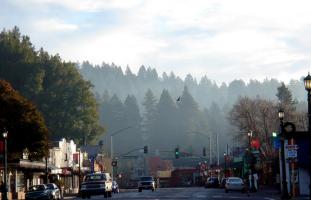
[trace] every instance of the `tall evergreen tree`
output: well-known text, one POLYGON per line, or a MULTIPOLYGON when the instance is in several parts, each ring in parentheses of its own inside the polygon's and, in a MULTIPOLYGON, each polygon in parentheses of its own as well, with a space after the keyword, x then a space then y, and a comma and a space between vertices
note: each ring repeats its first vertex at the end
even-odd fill
POLYGON ((283 82, 282 82, 280 87, 277 88, 277 93, 276 95, 279 101, 280 107, 280 108, 284 109, 285 115, 285 119, 288 120, 293 121, 294 119, 294 113, 296 108, 295 107, 296 102, 293 100, 291 91, 290 91, 288 87, 287 88, 283 82))
POLYGON ((141 118, 140 113, 138 105, 136 98, 132 95, 128 95, 124 103, 124 109, 125 127, 131 127, 130 129, 126 131, 126 134, 123 134, 124 138, 123 136, 124 143, 122 143, 125 148, 127 151, 144 146, 142 139, 142 135, 140 127, 142 120, 142 116, 141 118))
POLYGON ((157 106, 157 113, 155 121, 155 130, 156 130, 151 137, 151 140, 153 144, 153 149, 164 150, 164 151, 171 150, 178 145, 176 142, 176 138, 179 137, 178 131, 177 116, 177 108, 175 102, 170 95, 168 91, 169 90, 163 90, 158 103, 157 106))
POLYGON ((143 101, 144 111, 142 124, 143 140, 143 141, 149 143, 150 137, 154 132, 154 129, 153 129, 156 117, 156 104, 157 100, 156 100, 152 91, 151 90, 149 88, 145 95, 144 102, 143 101))
POLYGON ((179 134, 180 134, 178 138, 176 138, 176 141, 180 144, 187 147, 192 146, 193 141, 193 137, 194 137, 192 133, 198 131, 199 119, 200 115, 199 108, 197 103, 189 92, 187 87, 185 86, 181 97, 181 101, 178 104, 178 116, 177 120, 179 121, 179 134))

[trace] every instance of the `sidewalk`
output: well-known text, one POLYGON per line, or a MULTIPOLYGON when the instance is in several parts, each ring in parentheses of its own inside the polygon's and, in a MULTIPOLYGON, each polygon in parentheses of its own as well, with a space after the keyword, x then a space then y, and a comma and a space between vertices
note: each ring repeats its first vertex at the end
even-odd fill
MULTIPOLYGON (((273 187, 266 186, 262 186, 260 187, 258 192, 250 193, 250 196, 262 196, 264 194, 266 196, 270 196, 274 198, 275 199, 280 199, 281 195, 280 191, 277 188, 273 187)), ((290 199, 292 200, 309 200, 309 196, 302 196, 298 197, 294 197, 290 199)))

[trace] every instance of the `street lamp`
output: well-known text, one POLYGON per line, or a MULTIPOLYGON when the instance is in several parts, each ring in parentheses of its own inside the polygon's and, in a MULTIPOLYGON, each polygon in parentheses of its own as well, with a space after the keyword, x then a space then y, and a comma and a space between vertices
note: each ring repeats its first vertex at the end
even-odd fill
POLYGON ((226 178, 227 164, 227 155, 225 151, 224 153, 224 159, 225 163, 224 168, 224 174, 226 178))
POLYGON ((200 132, 196 131, 192 131, 194 132, 190 132, 204 137, 207 137, 209 141, 209 164, 212 165, 212 157, 211 153, 212 151, 211 146, 212 148, 211 136, 209 136, 200 132))
MULTIPOLYGON (((110 147, 110 151, 111 161, 113 161, 113 136, 114 136, 130 128, 131 128, 133 127, 129 126, 118 130, 114 132, 110 135, 110 143, 111 141, 110 147)), ((112 173, 112 178, 114 178, 114 168, 113 166, 112 173)))
MULTIPOLYGON (((305 89, 306 89, 308 94, 307 98, 308 102, 308 131, 310 135, 311 133, 311 77, 309 73, 308 74, 304 79, 304 81, 305 89)), ((309 199, 311 200, 311 143, 309 146, 309 164, 309 199)))
POLYGON ((8 169, 7 164, 7 139, 8 133, 6 130, 3 132, 4 144, 4 169, 5 167, 4 172, 4 192, 3 199, 6 200, 7 200, 7 167, 8 169))
POLYGON ((285 143, 284 128, 283 123, 284 115, 284 111, 285 110, 281 109, 278 112, 278 116, 280 120, 280 127, 281 145, 281 153, 282 171, 282 188, 283 188, 282 192, 281 199, 289 199, 290 197, 288 193, 287 184, 286 171, 285 154, 285 143))

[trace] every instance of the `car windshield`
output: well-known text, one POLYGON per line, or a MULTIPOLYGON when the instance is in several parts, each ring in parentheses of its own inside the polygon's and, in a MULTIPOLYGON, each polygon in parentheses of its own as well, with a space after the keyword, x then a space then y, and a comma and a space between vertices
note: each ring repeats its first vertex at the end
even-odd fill
POLYGON ((227 180, 229 181, 227 182, 234 183, 242 183, 242 180, 238 178, 231 178, 227 180))
POLYGON ((95 174, 97 175, 88 175, 85 177, 85 181, 96 181, 105 180, 105 179, 104 175, 100 174, 95 174))
POLYGON ((46 184, 47 189, 54 189, 55 188, 54 184, 46 184))
POLYGON ((142 177, 141 176, 140 181, 153 181, 153 178, 151 177, 142 177))
POLYGON ((29 187, 29 191, 41 191, 45 190, 45 186, 43 185, 37 185, 29 187))

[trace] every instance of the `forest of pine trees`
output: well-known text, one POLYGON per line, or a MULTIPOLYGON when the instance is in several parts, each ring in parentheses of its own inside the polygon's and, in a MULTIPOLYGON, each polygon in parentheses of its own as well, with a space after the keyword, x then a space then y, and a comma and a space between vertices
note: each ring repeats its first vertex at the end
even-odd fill
MULTIPOLYGON (((102 64, 102 66, 93 66, 88 61, 76 66, 83 76, 94 84, 94 91, 101 106, 101 122, 107 131, 103 139, 109 148, 108 137, 110 133, 134 123, 133 127, 116 136, 115 141, 123 145, 118 146, 119 155, 130 149, 149 145, 152 152, 172 150, 178 145, 182 151, 200 155, 203 147, 209 144, 208 137, 212 139, 212 154, 216 156, 216 139, 218 134, 220 151, 224 152, 227 142, 231 147, 241 145, 245 139, 243 135, 254 127, 247 126, 242 129, 233 121, 244 120, 239 118, 233 119, 234 109, 245 97, 256 104, 271 106, 275 111, 270 113, 269 117, 277 119, 273 114, 277 113, 277 105, 281 97, 277 96, 279 88, 284 91, 283 85, 292 94, 293 100, 297 105, 297 110, 303 110, 303 103, 306 99, 303 82, 299 80, 291 80, 287 85, 275 79, 267 79, 263 81, 251 80, 247 83, 242 80, 235 80, 229 83, 224 83, 219 86, 213 81, 204 76, 199 82, 189 74, 184 80, 174 75, 174 73, 158 75, 156 70, 141 66, 137 74, 133 73, 129 67, 123 72, 122 68, 113 64, 102 64), (263 102, 272 102, 272 106, 268 103, 263 102), (132 103, 128 104, 130 98, 132 103), (124 141, 133 141, 127 143, 124 141)), ((267 131, 263 132, 258 128, 258 134, 268 135, 268 131, 277 131, 276 121, 274 120, 268 129, 263 127, 267 131)), ((265 122, 257 121, 259 127, 265 122)), ((262 143, 266 142, 262 136, 262 143)))

